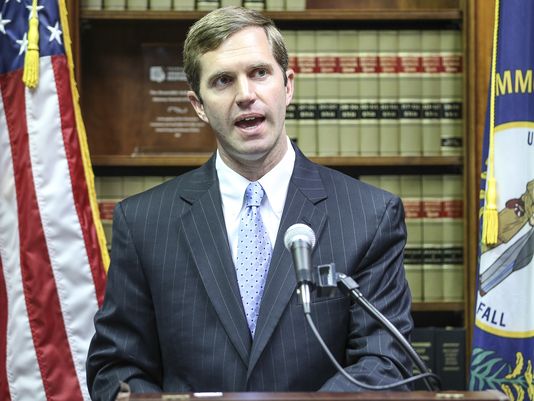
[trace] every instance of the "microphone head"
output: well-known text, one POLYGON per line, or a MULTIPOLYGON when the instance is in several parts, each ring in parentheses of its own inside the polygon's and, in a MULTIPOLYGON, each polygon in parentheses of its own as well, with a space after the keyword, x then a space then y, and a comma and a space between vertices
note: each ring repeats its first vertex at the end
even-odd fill
POLYGON ((310 245, 311 249, 315 246, 316 240, 315 234, 311 227, 307 225, 301 223, 297 223, 289 227, 286 231, 284 237, 284 242, 286 249, 290 250, 293 243, 298 240, 302 240, 306 242, 310 245))

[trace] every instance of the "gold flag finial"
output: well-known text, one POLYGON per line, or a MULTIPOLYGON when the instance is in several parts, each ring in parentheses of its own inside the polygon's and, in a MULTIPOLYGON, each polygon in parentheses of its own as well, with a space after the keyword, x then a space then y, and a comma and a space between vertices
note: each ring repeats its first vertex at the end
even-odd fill
POLYGON ((28 44, 25 56, 24 65, 23 81, 26 86, 30 88, 34 88, 37 86, 39 78, 39 23, 37 9, 37 0, 33 0, 32 3, 31 15, 29 23, 28 38, 28 44))

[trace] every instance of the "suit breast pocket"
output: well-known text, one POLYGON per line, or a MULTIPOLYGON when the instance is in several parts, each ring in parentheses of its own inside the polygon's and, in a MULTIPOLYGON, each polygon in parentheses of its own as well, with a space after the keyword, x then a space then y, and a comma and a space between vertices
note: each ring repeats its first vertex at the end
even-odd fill
MULTIPOLYGON (((339 292, 334 298, 324 297, 315 297, 310 305, 311 313, 311 318, 325 343, 333 353, 341 358, 343 354, 349 330, 351 300, 339 292)), ((296 301, 291 307, 292 311, 291 315, 294 320, 299 322, 299 327, 307 326, 308 324, 305 318, 303 307, 300 301, 296 301)), ((310 331, 307 331, 309 337, 310 345, 319 352, 319 344, 310 331)))
MULTIPOLYGON (((313 290, 311 294, 310 299, 312 304, 330 303, 334 304, 340 302, 344 300, 348 298, 337 289, 333 294, 322 294, 316 290, 313 290)), ((301 306, 302 304, 300 297, 297 291, 295 291, 293 303, 295 305, 301 306)))

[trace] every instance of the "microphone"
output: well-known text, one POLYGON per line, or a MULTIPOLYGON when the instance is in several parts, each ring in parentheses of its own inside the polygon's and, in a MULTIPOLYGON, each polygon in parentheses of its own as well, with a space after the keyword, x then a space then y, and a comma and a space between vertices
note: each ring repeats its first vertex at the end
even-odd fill
POLYGON ((284 238, 284 242, 285 246, 292 254, 297 280, 297 287, 299 291, 300 297, 302 303, 306 314, 311 314, 311 309, 310 305, 311 301, 311 290, 310 286, 314 283, 311 264, 311 253, 316 241, 315 235, 312 229, 307 225, 298 223, 291 226, 287 229, 284 238))

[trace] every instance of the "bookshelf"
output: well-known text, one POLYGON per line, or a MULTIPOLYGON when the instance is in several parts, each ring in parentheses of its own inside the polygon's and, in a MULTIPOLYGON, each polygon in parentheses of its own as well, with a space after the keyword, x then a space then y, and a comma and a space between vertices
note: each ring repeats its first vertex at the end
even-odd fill
MULTIPOLYGON (((310 9, 302 11, 267 11, 263 13, 276 21, 372 21, 461 21, 462 13, 459 9, 450 8, 422 9, 358 9, 350 8, 348 9, 310 9)), ((167 11, 149 10, 145 11, 135 10, 81 10, 81 18, 85 20, 173 20, 192 21, 200 18, 208 12, 201 11, 167 11)))
MULTIPOLYGON (((321 29, 374 29, 378 30, 401 29, 452 29, 461 32, 463 49, 463 125, 464 145, 460 155, 448 156, 311 156, 312 160, 357 176, 364 173, 389 174, 398 170, 416 174, 457 174, 463 178, 464 261, 463 302, 414 302, 412 309, 423 320, 430 315, 445 316, 444 320, 467 328, 467 350, 469 348, 473 318, 478 229, 477 223, 481 140, 486 101, 486 92, 491 42, 493 4, 482 0, 332 0, 325 10, 323 0, 307 0, 307 9, 302 11, 265 11, 282 30, 321 29)), ((77 79, 93 162, 97 176, 132 175, 169 175, 199 166, 210 156, 210 152, 164 153, 132 155, 123 149, 117 138, 129 138, 134 141, 140 129, 128 127, 128 120, 141 113, 144 105, 133 101, 139 95, 133 88, 139 78, 139 42, 182 42, 189 24, 207 13, 203 11, 142 11, 82 10, 79 1, 67 0, 70 19, 77 79), (123 99, 127 99, 128 109, 120 105, 123 99), (109 108, 118 108, 117 113, 109 113, 109 108)))
MULTIPOLYGON (((355 156, 351 157, 347 156, 313 156, 309 158, 319 164, 335 167, 395 167, 400 165, 418 167, 428 167, 437 166, 462 168, 464 159, 460 156, 436 157, 398 157, 394 156, 390 157, 383 156, 373 157, 355 156)), ((211 155, 211 153, 192 153, 181 155, 170 155, 140 156, 133 157, 126 155, 96 155, 92 156, 92 161, 95 166, 152 166, 181 167, 188 166, 192 167, 199 166, 205 162, 211 155)))
MULTIPOLYGON (((207 13, 203 11, 115 10, 97 10, 81 9, 75 3, 79 37, 77 42, 79 64, 78 71, 82 102, 93 164, 98 174, 113 175, 115 167, 128 176, 130 168, 132 174, 158 174, 162 169, 172 175, 173 167, 181 171, 198 166, 206 161, 211 152, 194 148, 184 152, 168 152, 163 145, 157 151, 136 153, 136 142, 145 134, 140 127, 140 120, 136 119, 143 113, 144 103, 130 100, 143 96, 136 85, 141 78, 139 57, 144 57, 139 43, 180 42, 192 22, 207 13), (102 90, 106 90, 106 95, 102 97, 102 90)), ((420 29, 424 30, 451 29, 463 33, 465 9, 459 0, 441 0, 429 3, 419 0, 380 0, 371 2, 338 0, 330 4, 327 10, 320 1, 308 0, 306 11, 265 11, 267 15, 274 19, 283 32, 292 31, 295 35, 302 30, 313 32, 314 27, 336 33, 344 29, 363 29, 376 34, 384 30, 420 29)), ((365 155, 345 156, 334 155, 321 156, 309 151, 308 156, 318 163, 342 170, 351 175, 392 173, 398 169, 415 173, 451 173, 464 175, 465 154, 451 156, 433 155, 404 156, 396 155, 365 155)), ((414 312, 432 310, 446 311, 452 309, 445 303, 442 308, 438 302, 430 302, 426 305, 414 307, 414 312)), ((202 148, 214 149, 213 143, 198 146, 202 148)))
POLYGON ((463 312, 464 308, 463 302, 414 302, 412 305, 412 310, 415 312, 463 312))

